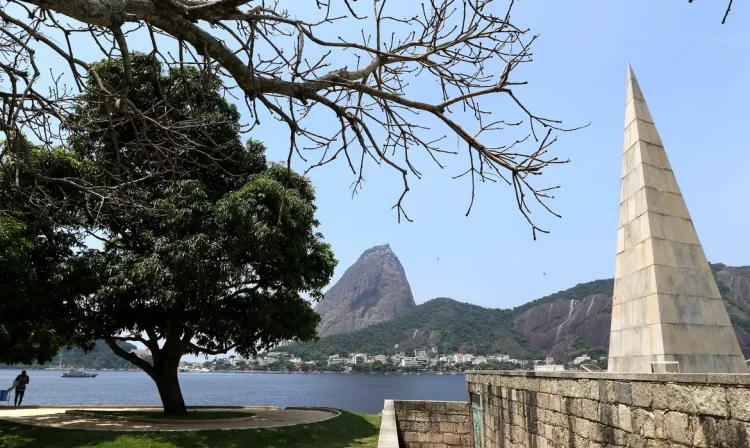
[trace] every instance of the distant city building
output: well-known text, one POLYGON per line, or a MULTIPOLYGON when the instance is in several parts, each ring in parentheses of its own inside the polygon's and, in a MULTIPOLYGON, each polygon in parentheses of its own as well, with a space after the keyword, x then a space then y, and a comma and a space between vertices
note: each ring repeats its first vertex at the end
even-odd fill
POLYGON ((151 356, 151 354, 150 350, 146 349, 135 349, 130 352, 130 353, 134 354, 140 358, 145 358, 143 357, 151 356))
POLYGON ((547 356, 545 359, 545 363, 548 364, 554 364, 555 358, 551 356, 547 356))
POLYGON ((367 360, 367 356, 365 354, 357 353, 359 354, 354 354, 351 359, 351 363, 355 365, 361 365, 365 364, 367 360))
POLYGON ((384 364, 388 363, 388 357, 384 355, 380 354, 382 355, 377 355, 373 357, 374 361, 383 363, 384 364))
POLYGON ((405 355, 402 351, 401 353, 396 354, 391 357, 393 365, 401 365, 401 359, 405 357, 405 355))
POLYGON ((438 359, 439 362, 447 362, 449 361, 448 357, 444 356, 440 356, 438 359))
POLYGON ((510 358, 509 355, 505 355, 499 354, 501 355, 496 355, 495 359, 499 362, 509 362, 510 358))
POLYGON ((574 357, 573 364, 577 365, 590 360, 591 358, 587 355, 583 355, 575 358, 574 357))
POLYGON ((464 357, 464 362, 467 363, 472 363, 474 358, 475 358, 474 355, 469 354, 465 354, 464 357))
POLYGON ((293 357, 289 359, 289 362, 296 364, 301 364, 302 362, 301 358, 297 357, 293 357))
POLYGON ((487 358, 483 357, 479 356, 481 357, 477 357, 473 360, 473 364, 475 365, 482 364, 487 362, 487 358))
POLYGON ((426 351, 422 350, 414 350, 415 356, 416 358, 427 359, 428 357, 426 351))
POLYGON ((453 357, 453 361, 456 363, 464 363, 465 361, 465 355, 463 354, 454 354, 453 357))
POLYGON ((399 364, 403 367, 420 367, 420 361, 418 358, 414 357, 405 357, 401 359, 401 364, 399 364))
POLYGON ((534 366, 534 371, 539 372, 556 372, 563 371, 565 370, 564 365, 546 364, 541 364, 543 365, 538 365, 534 366))
POLYGON ((341 357, 337 354, 333 355, 328 357, 328 364, 329 366, 333 365, 337 365, 344 364, 345 360, 345 359, 341 357))
POLYGON ((431 352, 432 354, 436 354, 438 353, 438 349, 437 346, 432 346, 431 348, 431 352))

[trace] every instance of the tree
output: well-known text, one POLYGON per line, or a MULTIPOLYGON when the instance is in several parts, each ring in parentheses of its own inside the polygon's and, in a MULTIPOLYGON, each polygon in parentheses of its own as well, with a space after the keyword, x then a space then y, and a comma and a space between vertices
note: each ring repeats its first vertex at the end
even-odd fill
MULTIPOLYGON (((466 214, 472 210, 476 182, 500 182, 512 186, 518 209, 529 222, 534 236, 541 230, 530 217, 532 203, 550 212, 551 188, 536 186, 531 180, 550 166, 568 161, 549 154, 557 131, 567 130, 558 121, 535 114, 520 99, 517 92, 527 83, 516 78, 516 68, 532 61, 532 45, 536 37, 510 20, 515 0, 440 0, 421 4, 381 0, 370 3, 347 0, 292 2, 268 2, 233 0, 0 0, 0 68, 10 81, 0 93, 3 104, 0 131, 33 133, 50 148, 86 126, 69 118, 85 92, 91 90, 108 105, 107 127, 140 126, 146 110, 127 100, 134 76, 131 48, 149 41, 148 53, 169 67, 193 66, 205 73, 218 73, 226 82, 226 92, 246 102, 250 115, 247 125, 254 126, 271 118, 285 123, 289 132, 288 173, 296 155, 311 169, 342 158, 353 175, 354 193, 362 185, 369 160, 394 169, 404 186, 394 205, 398 218, 410 220, 403 205, 411 177, 422 177, 418 167, 420 156, 444 168, 444 157, 460 153, 467 158, 466 167, 454 174, 471 178, 471 200, 466 214), (107 57, 124 60, 123 81, 116 86, 102 79, 95 66, 81 59, 82 45, 107 57), (36 63, 42 51, 61 61, 49 79, 36 63), (59 75, 67 75, 68 83, 59 82, 59 75), (416 91, 416 85, 435 87, 416 91)), ((143 176, 114 172, 90 184, 75 178, 53 178, 22 157, 16 168, 37 179, 52 180, 101 196, 104 202, 117 202, 120 190, 113 185, 138 186, 143 176)), ((151 141, 149 150, 165 171, 173 169, 167 161, 185 157, 185 152, 171 141, 151 141)), ((164 134, 177 138, 185 128, 155 117, 164 134)), ((5 145, 2 150, 23 153, 24 149, 5 145)))
MULTIPOLYGON (((41 364, 48 362, 57 352, 60 345, 66 342, 66 330, 55 324, 58 319, 65 319, 59 303, 59 297, 50 278, 50 272, 55 262, 69 255, 68 246, 64 241, 65 236, 48 228, 36 232, 21 221, 10 217, 0 215, 0 298, 0 364, 30 364, 35 362, 41 364)), ((0 198, 7 196, 7 190, 1 190, 0 198)))
MULTIPOLYGON (((75 341, 83 345, 102 338, 116 354, 144 371, 155 381, 167 414, 184 414, 186 410, 176 371, 183 354, 213 355, 234 351, 246 357, 289 339, 309 340, 315 337, 319 317, 300 294, 306 291, 314 301, 322 297, 321 289, 329 282, 336 264, 329 246, 316 231, 314 191, 308 180, 280 165, 266 163, 263 144, 252 141, 241 145, 237 109, 220 96, 222 85, 217 76, 188 67, 163 71, 161 63, 150 55, 131 53, 129 63, 114 58, 94 66, 100 82, 119 87, 118 83, 129 83, 126 101, 140 111, 141 126, 135 130, 124 121, 112 127, 109 122, 110 98, 101 98, 90 85, 72 120, 82 126, 70 136, 71 147, 50 153, 32 148, 32 158, 47 158, 40 164, 61 178, 76 179, 88 185, 111 183, 114 173, 138 179, 137 187, 119 183, 112 187, 119 189, 117 201, 104 200, 97 192, 21 173, 20 184, 35 183, 29 199, 0 207, 20 219, 55 229, 79 246, 56 266, 57 288, 73 298, 68 306, 71 318, 63 323, 73 328, 75 341), (122 341, 143 343, 152 353, 151 363, 125 351, 117 343, 122 341), (176 147, 183 156, 165 162, 153 154, 152 141, 176 147), (55 206, 59 213, 32 219, 27 215, 39 202, 55 206), (156 118, 184 129, 180 135, 172 133, 156 123, 156 118), (101 248, 84 246, 83 236, 100 240, 101 248)), ((20 194, 13 175, 0 178, 3 188, 20 194)))

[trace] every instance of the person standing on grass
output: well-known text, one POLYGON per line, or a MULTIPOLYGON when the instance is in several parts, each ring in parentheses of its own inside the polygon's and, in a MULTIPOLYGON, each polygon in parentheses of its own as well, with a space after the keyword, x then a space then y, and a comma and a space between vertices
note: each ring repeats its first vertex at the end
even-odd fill
POLYGON ((25 392, 26 386, 31 381, 25 370, 23 370, 20 375, 17 376, 14 382, 15 388, 15 395, 14 404, 16 407, 21 406, 25 392))

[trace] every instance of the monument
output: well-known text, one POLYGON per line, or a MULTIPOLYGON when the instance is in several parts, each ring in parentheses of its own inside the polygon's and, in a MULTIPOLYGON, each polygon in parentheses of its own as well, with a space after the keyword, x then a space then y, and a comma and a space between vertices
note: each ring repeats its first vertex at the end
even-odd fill
POLYGON ((746 373, 747 369, 739 344, 664 148, 632 68, 628 66, 622 175, 617 242, 616 268, 608 367, 609 372, 649 372, 668 371, 686 373, 746 373))
POLYGON ((461 402, 385 400, 379 448, 470 448, 668 447, 750 447, 750 378, 735 334, 663 146, 632 69, 628 66, 626 112, 616 269, 608 372, 583 371, 467 371, 467 401, 461 402))

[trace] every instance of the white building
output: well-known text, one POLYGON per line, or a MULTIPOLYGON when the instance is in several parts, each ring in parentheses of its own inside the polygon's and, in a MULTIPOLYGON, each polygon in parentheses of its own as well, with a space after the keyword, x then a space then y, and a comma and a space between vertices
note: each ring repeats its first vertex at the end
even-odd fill
POLYGON ((382 355, 377 355, 373 357, 374 361, 379 362, 380 362, 383 364, 389 363, 388 362, 388 357, 384 355, 380 354, 382 355))
POLYGON ((420 367, 420 360, 419 360, 415 357, 405 357, 401 359, 401 364, 399 364, 403 367, 420 367))
POLYGON ((505 355, 499 354, 501 355, 496 355, 495 359, 499 362, 508 362, 510 359, 509 355, 505 355))
POLYGON ((406 355, 403 352, 396 354, 391 357, 393 365, 400 365, 401 363, 401 358, 402 360, 405 356, 406 355))
POLYGON ((573 363, 577 365, 590 360, 591 358, 587 355, 584 355, 574 358, 573 363))
POLYGON ((432 346, 431 349, 431 353, 434 354, 438 354, 438 350, 437 346, 432 346))
POLYGON ((358 353, 353 355, 351 359, 351 363, 355 365, 362 365, 366 363, 367 361, 367 355, 365 354, 358 353))
POLYGON ((135 349, 130 352, 130 353, 134 354, 140 358, 143 358, 147 356, 151 356, 151 354, 150 350, 146 349, 135 349))
POLYGON ((344 364, 345 360, 345 359, 336 354, 333 355, 328 357, 328 365, 335 365, 344 364))
POLYGON ((475 357, 474 356, 474 355, 469 354, 465 354, 464 357, 464 362, 467 363, 472 363, 475 357))
POLYGON ((539 365, 535 365, 534 367, 534 371, 539 372, 556 372, 563 371, 565 370, 564 365, 546 364, 543 364, 539 365))
POLYGON ((453 357, 453 362, 458 363, 464 363, 465 361, 465 355, 463 354, 454 354, 453 357))
POLYGON ((487 362, 487 359, 484 357, 478 357, 473 360, 473 364, 475 365, 482 364, 487 362))
POLYGON ((423 350, 417 351, 419 350, 414 350, 415 356, 416 358, 427 359, 428 357, 427 352, 423 350))

